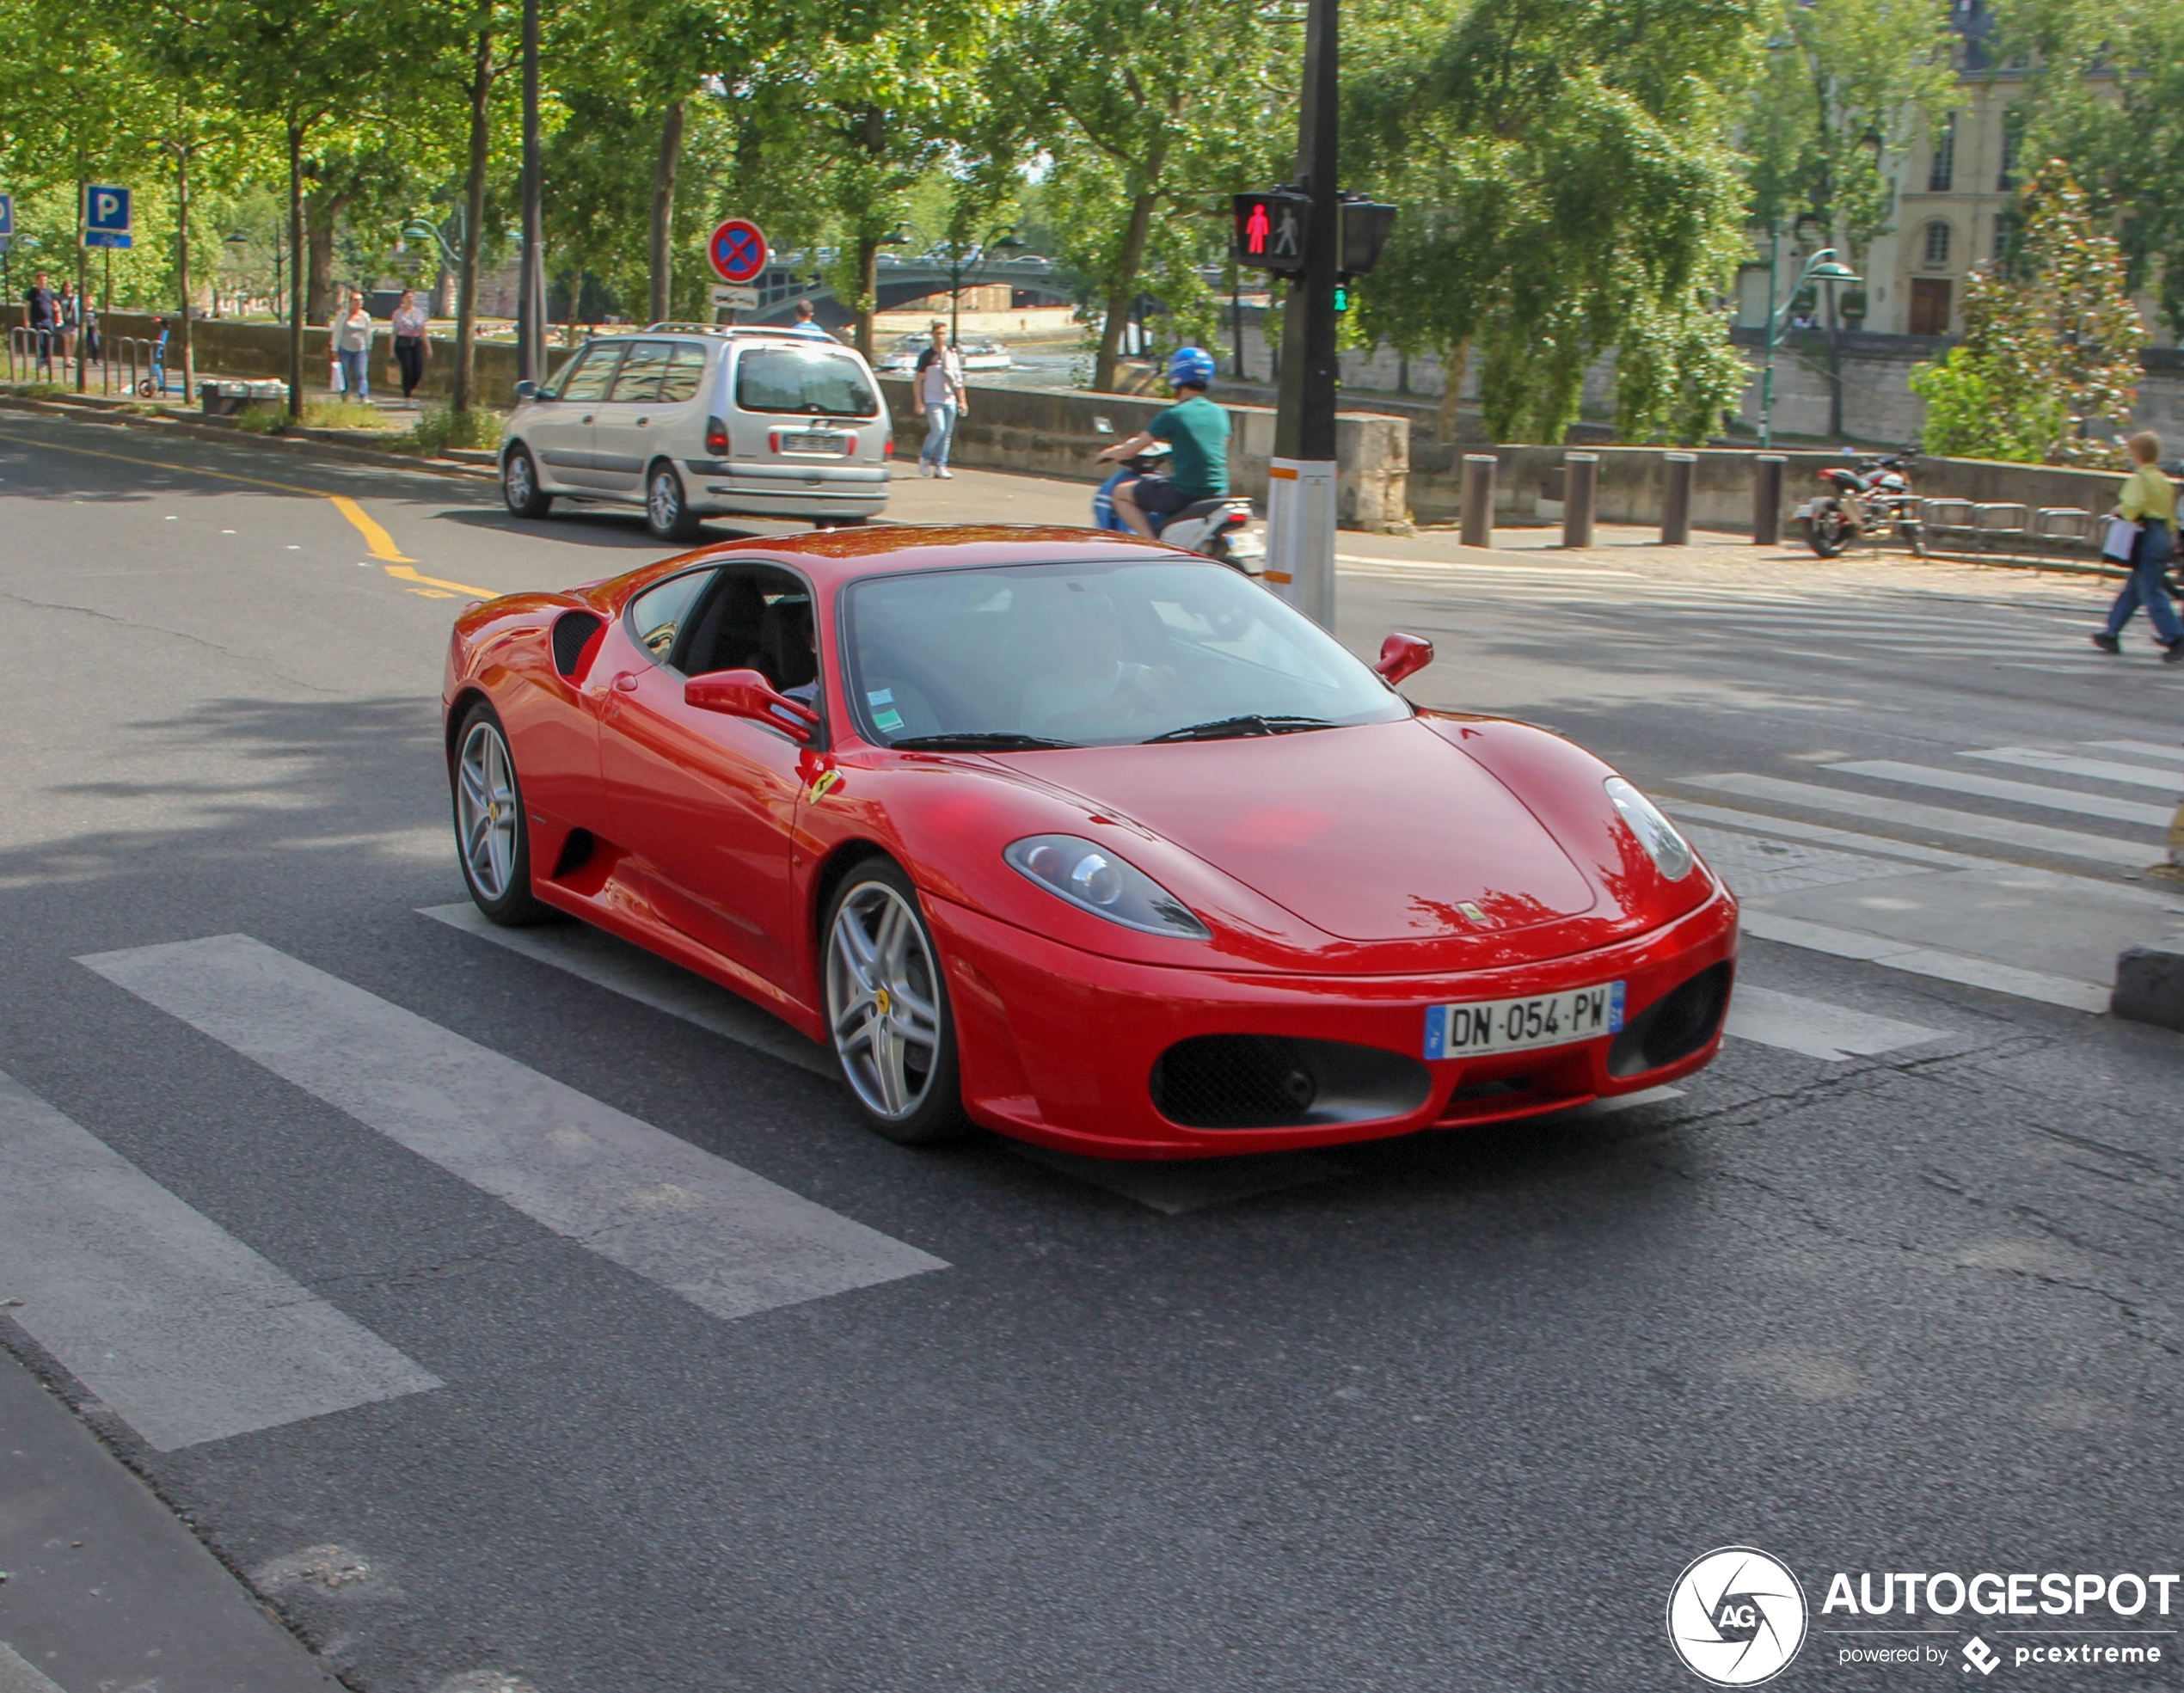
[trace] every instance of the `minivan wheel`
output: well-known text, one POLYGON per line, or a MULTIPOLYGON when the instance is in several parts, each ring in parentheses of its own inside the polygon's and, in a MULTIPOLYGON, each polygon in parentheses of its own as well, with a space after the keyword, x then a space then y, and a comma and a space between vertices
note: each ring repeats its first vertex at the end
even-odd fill
POLYGON ((689 509, 679 476, 672 465, 663 461, 655 463, 648 475, 646 506, 647 528, 659 539, 686 543, 700 537, 700 519, 689 509))
POLYGON ((524 518, 541 518, 549 513, 554 497, 541 491, 537 468, 527 449, 519 444, 512 447, 504 457, 501 475, 503 499, 511 513, 524 518))

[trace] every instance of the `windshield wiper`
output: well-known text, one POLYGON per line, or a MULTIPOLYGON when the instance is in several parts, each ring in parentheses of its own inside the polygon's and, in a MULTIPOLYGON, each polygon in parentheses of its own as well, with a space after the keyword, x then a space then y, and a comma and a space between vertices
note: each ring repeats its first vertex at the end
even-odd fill
POLYGON ((1181 727, 1148 739, 1144 745, 1294 733, 1336 727, 1327 720, 1299 715, 1251 714, 1230 717, 1181 727))
POLYGON ((910 737, 887 743, 893 749, 933 751, 1015 751, 1075 747, 1081 744, 1011 732, 972 732, 910 737))

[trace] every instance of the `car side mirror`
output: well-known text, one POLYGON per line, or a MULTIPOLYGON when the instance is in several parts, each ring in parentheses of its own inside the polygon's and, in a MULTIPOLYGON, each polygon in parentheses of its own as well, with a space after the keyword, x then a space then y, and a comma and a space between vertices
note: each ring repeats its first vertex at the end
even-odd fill
POLYGON ((1413 635, 1399 632, 1390 634, 1383 642, 1378 660, 1372 668, 1393 687, 1432 664, 1435 655, 1432 642, 1413 635))
POLYGON ((539 398, 539 388, 536 382, 528 379, 517 382, 514 388, 514 396, 518 402, 528 402, 539 398))
POLYGON ((688 679, 684 699, 692 708, 755 721, 776 729, 802 743, 809 740, 819 719, 818 712, 807 704, 776 691, 758 671, 746 668, 715 672, 688 679))

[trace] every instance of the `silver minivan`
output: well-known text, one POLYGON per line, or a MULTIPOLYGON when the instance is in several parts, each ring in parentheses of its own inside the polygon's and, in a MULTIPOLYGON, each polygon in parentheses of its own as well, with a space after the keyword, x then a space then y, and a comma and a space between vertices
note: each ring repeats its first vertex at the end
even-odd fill
POLYGON ((592 338, 543 384, 519 383, 500 457, 501 486, 507 509, 522 517, 545 516, 557 499, 641 506, 649 529, 662 540, 690 541, 706 516, 734 514, 838 524, 858 524, 885 508, 893 422, 869 366, 856 352, 827 339, 773 329, 662 322, 637 334, 592 338))

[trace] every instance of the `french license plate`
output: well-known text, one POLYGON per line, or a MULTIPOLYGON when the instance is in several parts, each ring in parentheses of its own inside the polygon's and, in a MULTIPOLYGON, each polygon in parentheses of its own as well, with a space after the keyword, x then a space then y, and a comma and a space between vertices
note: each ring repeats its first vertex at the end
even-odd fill
POLYGON ((843 450, 844 438, 835 434, 818 432, 785 433, 781 439, 782 451, 786 451, 839 455, 843 450))
POLYGON ((1625 984, 1617 982, 1550 995, 1482 1003, 1435 1005, 1427 1008, 1424 1056, 1428 1059, 1445 1059, 1510 1052, 1573 1043, 1620 1032, 1623 1022, 1625 984))

